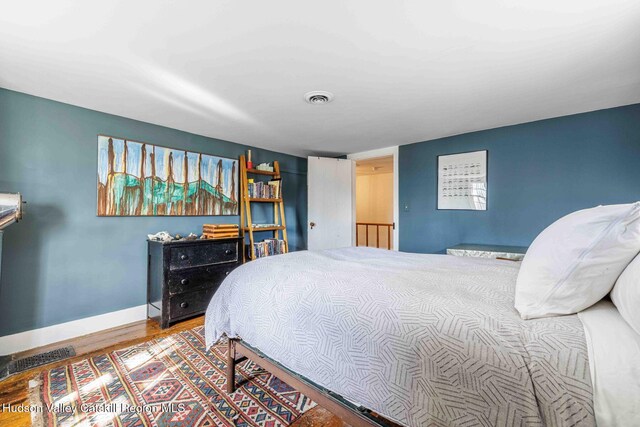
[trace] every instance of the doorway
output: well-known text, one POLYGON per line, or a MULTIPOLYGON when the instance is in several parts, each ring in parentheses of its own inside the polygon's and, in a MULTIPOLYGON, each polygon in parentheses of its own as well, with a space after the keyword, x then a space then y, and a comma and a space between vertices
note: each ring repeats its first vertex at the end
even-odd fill
POLYGON ((355 181, 354 185, 355 227, 354 246, 363 246, 394 250, 398 249, 397 217, 398 213, 397 202, 397 147, 349 155, 349 159, 355 160, 355 181))

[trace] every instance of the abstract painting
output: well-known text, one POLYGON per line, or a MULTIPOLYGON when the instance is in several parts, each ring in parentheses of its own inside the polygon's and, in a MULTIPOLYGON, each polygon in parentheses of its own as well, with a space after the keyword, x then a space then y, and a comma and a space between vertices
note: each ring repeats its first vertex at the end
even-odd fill
POLYGON ((108 136, 98 135, 98 195, 97 212, 98 216, 191 216, 238 215, 237 160, 180 150, 108 136))

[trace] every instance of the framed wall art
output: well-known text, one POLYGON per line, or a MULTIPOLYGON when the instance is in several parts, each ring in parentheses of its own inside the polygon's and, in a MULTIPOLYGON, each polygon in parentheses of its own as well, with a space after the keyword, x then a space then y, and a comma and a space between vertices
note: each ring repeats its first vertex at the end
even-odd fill
POLYGON ((477 151, 438 156, 437 210, 487 210, 487 166, 488 154, 487 150, 477 151))
POLYGON ((238 160, 164 147, 115 137, 98 135, 97 212, 98 216, 191 216, 238 215, 238 160))

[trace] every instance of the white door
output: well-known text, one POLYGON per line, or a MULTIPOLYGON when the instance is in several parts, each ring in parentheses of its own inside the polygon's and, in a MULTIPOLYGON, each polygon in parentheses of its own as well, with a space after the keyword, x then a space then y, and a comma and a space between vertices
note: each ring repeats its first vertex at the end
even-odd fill
POLYGON ((315 157, 308 157, 308 250, 317 250, 352 246, 355 220, 352 195, 353 187, 354 161, 347 159, 339 159, 315 157))

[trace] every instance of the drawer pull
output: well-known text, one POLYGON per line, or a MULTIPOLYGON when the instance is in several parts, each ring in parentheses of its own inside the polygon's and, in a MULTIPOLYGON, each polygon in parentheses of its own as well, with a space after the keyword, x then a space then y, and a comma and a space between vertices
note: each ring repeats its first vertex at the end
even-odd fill
POLYGON ((232 250, 231 249, 227 249, 226 251, 225 249, 225 254, 228 255, 232 254, 232 250))
POLYGON ((181 282, 182 285, 187 285, 189 282, 189 280, 187 279, 182 279, 181 282))
POLYGON ((188 302, 182 302, 180 305, 181 309, 182 307, 183 309, 188 307, 189 306, 188 302))
POLYGON ((182 254, 180 257, 181 260, 187 260, 188 258, 189 257, 185 254, 182 254))

